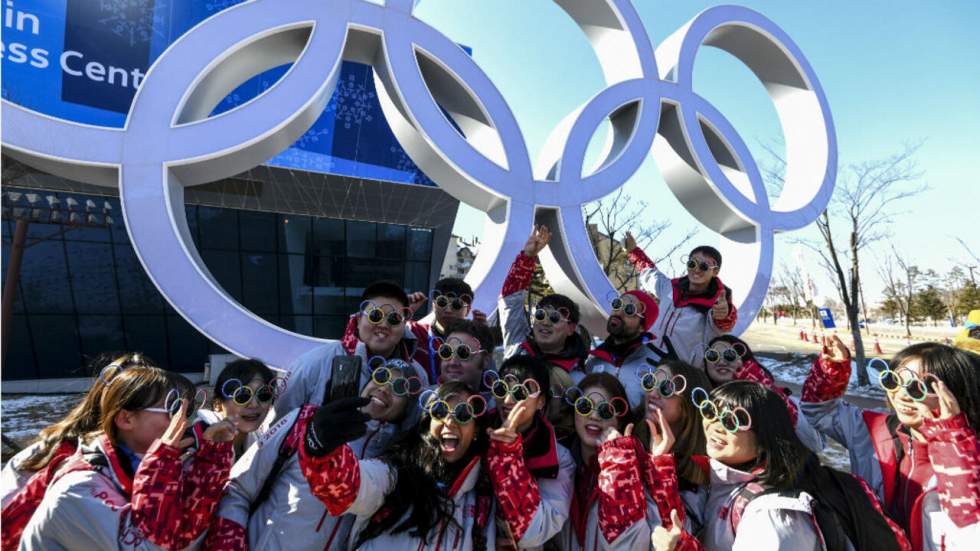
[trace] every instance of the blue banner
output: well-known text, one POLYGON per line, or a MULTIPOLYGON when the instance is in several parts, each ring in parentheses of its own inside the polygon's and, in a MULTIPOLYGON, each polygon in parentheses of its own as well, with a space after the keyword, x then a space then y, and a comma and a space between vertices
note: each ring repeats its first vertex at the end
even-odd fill
MULTIPOLYGON (((174 41, 200 21, 241 1, 239 0, 4 0, 2 19, 2 95, 6 100, 55 117, 100 126, 122 127, 133 97, 152 62, 174 41)), ((412 162, 391 134, 377 99, 372 70, 369 66, 344 61, 335 93, 319 119, 296 143, 266 164, 285 168, 404 183, 435 185, 412 162)), ((231 93, 215 110, 216 114, 242 104, 274 85, 289 67, 284 65, 250 79, 231 93)))
POLYGON ((819 308, 819 312, 824 328, 828 329, 832 329, 836 328, 836 327, 831 310, 828 308, 819 308))

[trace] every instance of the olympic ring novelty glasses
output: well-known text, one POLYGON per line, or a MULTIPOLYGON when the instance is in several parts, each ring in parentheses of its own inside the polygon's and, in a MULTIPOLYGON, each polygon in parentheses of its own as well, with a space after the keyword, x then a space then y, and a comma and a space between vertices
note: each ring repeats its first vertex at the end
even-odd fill
POLYGON ((574 408, 576 414, 586 417, 590 416, 594 411, 602 420, 607 421, 617 417, 623 417, 628 411, 629 407, 627 401, 621 397, 615 397, 607 401, 598 393, 591 393, 587 397, 578 387, 573 387, 566 390, 565 395, 565 401, 574 408), (597 396, 599 399, 592 399, 597 396))
POLYGON ((727 362, 733 362, 737 359, 743 357, 747 351, 746 347, 740 343, 734 343, 733 345, 719 352, 716 348, 708 347, 705 349, 704 356, 705 360, 709 363, 718 363, 722 358, 727 362))
POLYGON ((221 394, 225 399, 232 399, 238 406, 244 406, 251 402, 254 397, 260 404, 267 404, 272 402, 285 391, 286 383, 285 379, 278 377, 274 377, 270 382, 255 389, 243 383, 241 380, 234 378, 228 380, 222 385, 221 394))
POLYGON ((679 374, 671 376, 667 370, 658 368, 652 371, 646 371, 636 374, 640 380, 641 387, 646 393, 655 392, 660 398, 667 398, 682 394, 686 388, 687 383, 686 379, 683 375, 679 374))
POLYGON ((483 349, 474 349, 468 345, 459 341, 454 338, 453 340, 457 342, 455 346, 449 342, 440 342, 435 345, 436 353, 441 360, 448 361, 455 357, 461 361, 466 361, 478 354, 485 352, 483 349))
POLYGON ((461 310, 472 303, 472 297, 467 294, 462 294, 458 296, 453 292, 441 292, 433 289, 432 294, 432 299, 435 306, 440 309, 446 309, 451 307, 451 309, 457 311, 461 310))
POLYGON ((688 270, 692 271, 696 270, 700 272, 705 272, 713 268, 717 268, 717 264, 710 264, 704 261, 705 260, 698 261, 690 257, 685 257, 683 260, 688 270))
POLYGON ((570 318, 570 314, 567 308, 561 307, 556 309, 551 307, 535 306, 532 312, 533 321, 541 322, 547 319, 553 324, 557 324, 561 322, 568 322, 570 318))
POLYGON ((379 325, 386 321, 390 326, 396 326, 402 323, 410 316, 410 312, 408 308, 401 308, 397 310, 393 307, 389 305, 384 305, 379 307, 374 303, 370 301, 365 301, 360 304, 359 311, 366 316, 369 322, 374 325, 379 325))
POLYGON ((740 406, 733 408, 726 406, 720 406, 718 402, 711 400, 708 391, 700 387, 695 387, 690 394, 693 403, 697 407, 703 418, 711 422, 718 420, 726 431, 733 433, 750 430, 752 426, 752 418, 746 409, 740 406))
POLYGON ((372 381, 380 386, 390 386, 392 392, 397 396, 402 397, 419 394, 423 387, 423 382, 418 376, 400 377, 395 377, 392 368, 397 369, 404 373, 407 364, 400 360, 387 360, 377 356, 370 359, 368 363, 373 369, 371 376, 372 381))
POLYGON ((910 369, 904 368, 900 368, 897 370, 892 370, 885 361, 878 358, 873 358, 869 364, 870 365, 878 361, 886 366, 878 375, 878 382, 881 387, 889 392, 896 392, 900 390, 904 390, 905 394, 914 401, 920 402, 926 400, 932 393, 929 387, 929 383, 936 378, 930 374, 923 378, 910 369))
POLYGON ((625 301, 621 296, 613 299, 611 302, 611 308, 613 312, 621 311, 625 316, 642 316, 645 312, 642 304, 637 304, 625 301))
POLYGON ((537 381, 531 378, 520 381, 515 375, 511 374, 504 375, 502 378, 495 372, 491 370, 484 373, 484 384, 489 387, 495 398, 502 401, 506 399, 507 396, 511 396, 515 402, 521 401, 533 397, 541 396, 541 388, 537 381))
MULTIPOLYGON (((188 398, 182 395, 178 389, 175 388, 170 390, 166 396, 164 403, 164 407, 150 407, 142 408, 142 411, 161 413, 165 413, 170 417, 177 415, 184 403, 188 398)), ((202 408, 207 400, 207 391, 204 389, 198 389, 194 397, 194 401, 189 405, 186 414, 189 419, 197 410, 202 408)))
POLYGON ((480 394, 471 395, 467 400, 459 402, 453 407, 448 402, 456 395, 452 394, 440 399, 435 390, 430 389, 424 392, 419 400, 421 408, 430 414, 430 418, 440 422, 446 422, 450 417, 459 424, 466 424, 483 415, 487 409, 487 402, 480 394))

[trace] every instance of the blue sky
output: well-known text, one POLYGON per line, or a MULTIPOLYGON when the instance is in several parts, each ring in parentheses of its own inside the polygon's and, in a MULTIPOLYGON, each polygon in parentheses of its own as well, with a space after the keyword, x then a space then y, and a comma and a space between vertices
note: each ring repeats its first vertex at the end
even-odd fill
MULTIPOLYGON (((924 141, 916 157, 929 191, 898 206, 891 226, 892 240, 920 266, 947 273, 954 258, 965 262, 965 255, 952 236, 960 236, 980 254, 980 192, 974 167, 980 135, 980 2, 838 1, 827 2, 747 1, 740 3, 769 17, 795 40, 815 70, 828 97, 837 130, 840 164, 879 158, 900 151, 905 143, 924 141)), ((520 123, 534 160, 551 129, 566 115, 604 87, 597 61, 581 31, 555 3, 539 0, 424 0, 416 7, 416 15, 459 43, 472 47, 475 60, 498 86, 520 123)), ((724 113, 760 159, 764 158, 759 144, 781 140, 780 126, 764 88, 738 60, 718 50, 702 48, 695 70, 695 89, 724 113)), ((629 193, 650 203, 649 219, 669 219, 674 227, 663 239, 670 243, 689 228, 702 227, 696 239, 711 244, 717 237, 693 219, 668 190, 651 157, 625 187, 629 193)), ((705 8, 719 3, 698 1, 633 0, 655 45, 705 8)), ((876 302, 883 285, 874 267, 890 249, 885 242, 871 249, 863 261, 868 302, 876 302)), ((483 215, 464 206, 457 220, 456 233, 465 236, 482 234, 483 215)), ((813 227, 779 237, 776 265, 794 262, 792 238, 818 236, 813 227)), ((807 254, 805 260, 821 295, 834 293, 830 281, 807 254)))

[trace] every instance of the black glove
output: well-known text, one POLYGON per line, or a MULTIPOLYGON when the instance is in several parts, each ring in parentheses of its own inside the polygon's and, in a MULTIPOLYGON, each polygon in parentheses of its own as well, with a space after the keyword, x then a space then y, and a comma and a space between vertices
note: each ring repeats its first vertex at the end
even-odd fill
POLYGON ((371 418, 358 409, 370 403, 370 399, 365 397, 356 397, 333 401, 317 409, 308 425, 305 440, 305 450, 308 455, 319 457, 325 455, 344 443, 355 440, 365 434, 367 429, 366 422, 371 418))
POLYGON ((673 360, 679 360, 679 357, 670 340, 668 337, 664 336, 662 340, 666 350, 662 350, 651 343, 646 344, 647 348, 660 356, 659 361, 655 362, 648 358, 646 358, 647 363, 655 367, 664 361, 673 360))

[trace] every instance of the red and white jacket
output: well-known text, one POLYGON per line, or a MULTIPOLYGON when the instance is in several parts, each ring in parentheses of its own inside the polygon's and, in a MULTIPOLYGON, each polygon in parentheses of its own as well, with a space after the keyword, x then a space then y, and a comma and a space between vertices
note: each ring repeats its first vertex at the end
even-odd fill
MULTIPOLYGON (((349 542, 353 542, 381 509, 388 494, 394 490, 397 475, 384 460, 376 459, 359 461, 348 445, 341 446, 321 457, 308 456, 303 445, 299 447, 301 468, 312 493, 323 502, 332 517, 347 514, 356 516, 349 542)), ((443 522, 430 533, 426 541, 406 531, 395 534, 387 531, 359 546, 359 550, 377 550, 408 549, 442 551, 471 551, 474 530, 482 530, 489 548, 493 548, 496 531, 492 496, 482 499, 476 489, 481 469, 481 457, 474 457, 446 492, 453 505, 454 522, 443 522)), ((410 509, 396 525, 409 517, 410 509)))
POLYGON ((672 279, 660 271, 638 246, 630 252, 628 257, 639 273, 639 286, 644 290, 656 295, 659 301, 660 314, 650 331, 656 338, 652 343, 659 348, 666 350, 662 339, 667 336, 681 360, 695 366, 703 365, 703 355, 708 342, 715 337, 730 332, 737 322, 737 310, 732 301, 731 290, 724 286, 719 278, 715 277, 705 294, 693 295, 686 291, 687 277, 672 279), (729 315, 723 319, 714 319, 711 309, 720 298, 725 298, 729 307, 729 315))
POLYGON ((77 447, 74 442, 65 440, 60 443, 48 464, 42 469, 32 474, 19 469, 18 465, 24 461, 40 448, 40 443, 33 444, 13 457, 4 468, 4 477, 7 478, 9 472, 11 486, 5 497, 0 522, 3 527, 1 549, 5 551, 16 550, 19 544, 22 532, 43 498, 54 476, 65 461, 76 452, 77 447))
POLYGON ((565 448, 557 444, 553 430, 543 417, 538 417, 535 424, 526 435, 520 435, 516 441, 510 444, 492 441, 487 454, 487 464, 496 500, 497 523, 497 548, 543 549, 544 544, 561 531, 568 521, 576 466, 570 452, 565 448), (540 443, 548 439, 549 448, 542 453, 529 458, 525 445, 535 446, 534 442, 540 443))
POLYGON ((560 549, 569 551, 624 550, 646 550, 650 548, 651 527, 660 524, 660 518, 653 500, 645 490, 638 451, 641 447, 635 438, 623 436, 598 446, 596 459, 590 465, 580 465, 576 474, 576 486, 572 501, 570 519, 559 535, 560 549))
POLYGON ((90 444, 84 445, 67 461, 54 477, 35 513, 25 528, 20 543, 21 550, 104 550, 109 549, 132 550, 184 549, 194 545, 207 527, 230 471, 232 454, 231 443, 204 442, 186 463, 181 460, 182 450, 156 441, 144 456, 131 479, 119 461, 124 461, 106 436, 102 435, 90 444))
POLYGON ((973 548, 980 539, 980 446, 975 433, 962 414, 947 420, 925 421, 918 431, 926 438, 925 444, 917 443, 897 421, 894 413, 883 413, 854 406, 842 399, 850 374, 850 362, 830 363, 817 359, 803 387, 801 410, 816 428, 848 449, 852 472, 867 480, 883 504, 886 512, 907 529, 914 550, 949 550, 973 548), (903 512, 903 518, 894 518, 897 512, 903 512), (920 455, 928 453, 928 464, 920 455))

